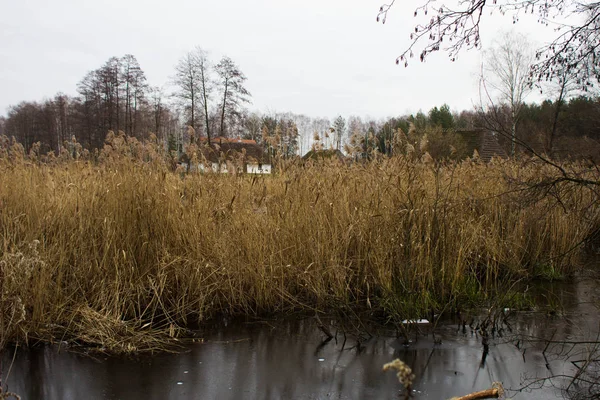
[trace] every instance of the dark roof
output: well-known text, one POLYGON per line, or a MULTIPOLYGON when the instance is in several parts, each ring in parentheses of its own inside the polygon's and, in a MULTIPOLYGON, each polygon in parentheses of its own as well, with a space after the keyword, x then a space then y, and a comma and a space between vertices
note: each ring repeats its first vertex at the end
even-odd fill
POLYGON ((268 158, 263 150, 263 148, 253 141, 243 140, 236 141, 238 140, 227 139, 229 140, 218 141, 220 140, 211 141, 210 147, 205 144, 200 146, 200 152, 206 160, 217 163, 220 162, 237 159, 242 155, 244 155, 245 162, 255 162, 263 164, 269 163, 268 158))
POLYGON ((336 158, 342 160, 345 158, 342 152, 338 148, 337 150, 331 149, 326 150, 311 150, 302 157, 303 160, 316 160, 331 159, 336 158))
POLYGON ((490 161, 492 157, 498 157, 507 158, 507 154, 500 145, 497 139, 496 133, 488 130, 460 130, 455 132, 465 141, 467 153, 471 157, 476 149, 482 161, 490 161))
MULTIPOLYGON (((257 144, 255 140, 248 139, 232 138, 220 137, 216 137, 211 139, 211 143, 215 143, 219 144, 226 143, 238 143, 253 144, 257 144)), ((207 137, 203 136, 199 138, 202 143, 207 143, 207 137)))

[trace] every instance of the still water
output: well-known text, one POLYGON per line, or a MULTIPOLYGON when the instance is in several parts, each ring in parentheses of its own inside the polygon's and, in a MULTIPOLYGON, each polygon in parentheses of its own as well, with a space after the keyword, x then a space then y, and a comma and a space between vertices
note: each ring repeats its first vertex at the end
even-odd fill
MULTIPOLYGON (((436 342, 431 335, 412 336, 408 345, 391 331, 379 331, 370 338, 363 333, 357 347, 357 334, 347 334, 345 342, 337 321, 326 320, 338 337, 326 343, 313 318, 296 319, 291 321, 266 321, 229 324, 204 333, 204 342, 190 345, 184 353, 135 358, 103 357, 96 359, 63 349, 46 346, 30 350, 14 349, 5 352, 3 362, 6 382, 9 390, 18 393, 24 400, 145 399, 402 399, 402 389, 393 372, 382 372, 382 365, 398 357, 410 366, 415 374, 414 397, 418 399, 444 399, 490 388, 493 382, 501 381, 509 397, 516 399, 545 399, 562 397, 561 389, 549 384, 525 391, 517 391, 534 378, 565 373, 572 374, 575 368, 567 357, 565 347, 549 346, 544 355, 545 342, 525 340, 542 337, 556 340, 595 339, 598 332, 598 284, 592 279, 580 279, 575 282, 538 290, 541 303, 562 304, 562 311, 555 315, 539 312, 520 313, 509 318, 512 335, 505 325, 505 335, 490 340, 489 353, 484 357, 481 337, 466 324, 464 331, 458 320, 449 321, 436 328, 436 342)), ((418 325, 425 333, 432 329, 426 325, 418 325)), ((565 382, 553 381, 558 386, 565 382)))

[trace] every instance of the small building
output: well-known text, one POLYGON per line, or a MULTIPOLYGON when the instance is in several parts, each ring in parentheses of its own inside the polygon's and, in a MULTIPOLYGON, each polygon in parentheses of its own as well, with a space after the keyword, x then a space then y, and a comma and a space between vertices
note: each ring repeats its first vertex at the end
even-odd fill
POLYGON ((255 140, 250 140, 226 138, 217 137, 212 139, 209 146, 205 138, 201 140, 198 170, 205 171, 208 166, 214 172, 226 173, 231 172, 257 174, 270 174, 272 171, 271 163, 261 146, 257 144, 255 140))

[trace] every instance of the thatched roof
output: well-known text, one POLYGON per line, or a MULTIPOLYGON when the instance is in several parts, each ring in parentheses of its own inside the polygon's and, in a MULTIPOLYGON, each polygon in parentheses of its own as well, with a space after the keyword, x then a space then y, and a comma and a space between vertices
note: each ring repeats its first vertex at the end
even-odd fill
POLYGON ((327 150, 311 150, 302 157, 303 160, 314 160, 333 159, 337 159, 341 161, 345 158, 343 154, 340 150, 329 149, 327 150))
POLYGON ((466 145, 467 154, 472 155, 476 149, 480 159, 487 162, 493 157, 499 157, 506 158, 507 154, 500 145, 494 132, 487 130, 460 130, 455 133, 460 136, 464 141, 466 145))
POLYGON ((225 161, 238 160, 243 158, 244 162, 254 162, 262 164, 268 164, 269 160, 262 147, 257 144, 254 140, 216 138, 211 140, 210 148, 206 143, 200 146, 200 152, 205 159, 211 162, 217 163, 225 161))

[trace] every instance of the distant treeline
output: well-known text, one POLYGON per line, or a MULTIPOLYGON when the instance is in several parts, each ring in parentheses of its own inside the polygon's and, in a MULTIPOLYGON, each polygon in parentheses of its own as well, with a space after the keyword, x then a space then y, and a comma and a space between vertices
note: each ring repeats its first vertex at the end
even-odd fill
MULTIPOLYGON (((517 140, 525 146, 518 146, 517 152, 527 153, 531 150, 541 154, 548 154, 558 158, 592 158, 596 161, 600 161, 600 97, 579 96, 561 104, 548 100, 538 104, 532 103, 524 105, 517 126, 517 140)), ((452 113, 446 104, 441 107, 434 107, 426 114, 422 112, 407 117, 391 118, 381 125, 369 124, 367 136, 375 140, 370 143, 383 153, 389 152, 391 140, 394 132, 399 129, 408 134, 411 123, 417 134, 427 133, 429 142, 436 140, 460 147, 460 135, 453 135, 453 132, 487 129, 497 132, 496 138, 506 153, 510 154, 511 141, 508 129, 509 111, 508 107, 500 106, 492 111, 483 112, 475 110, 452 113)), ((363 134, 360 129, 355 131, 351 128, 351 132, 356 132, 355 137, 360 138, 363 134)))
POLYGON ((74 136, 87 148, 101 148, 108 130, 122 131, 129 135, 138 137, 148 132, 152 132, 165 137, 176 132, 179 126, 179 116, 165 104, 163 91, 148 84, 144 73, 134 56, 126 55, 120 58, 112 57, 98 69, 89 72, 79 83, 77 87, 78 96, 70 96, 59 93, 52 98, 41 101, 24 101, 9 108, 3 129, 6 135, 13 136, 28 149, 36 142, 41 142, 44 149, 57 151, 64 142, 74 136))
MULTIPOLYGON (((149 85, 142 69, 134 56, 112 57, 101 67, 88 73, 77 86, 78 96, 70 96, 60 93, 51 98, 40 101, 24 101, 8 108, 7 117, 0 117, 0 134, 16 138, 28 151, 34 143, 40 142, 42 151, 59 151, 64 142, 73 137, 87 149, 102 148, 108 131, 121 131, 131 137, 144 138, 153 132, 169 150, 183 150, 185 144, 204 136, 238 137, 256 140, 274 155, 289 156, 305 153, 312 148, 337 148, 347 153, 366 154, 375 150, 383 154, 391 154, 393 141, 400 129, 405 134, 411 133, 417 138, 426 134, 431 148, 434 140, 444 147, 460 148, 459 136, 452 133, 463 130, 488 129, 497 131, 499 144, 509 153, 510 137, 502 128, 510 113, 508 107, 500 105, 491 110, 452 112, 448 105, 432 108, 429 112, 380 120, 364 120, 357 116, 339 117, 332 121, 326 118, 316 118, 290 113, 263 115, 246 109, 251 94, 242 87, 246 78, 231 60, 225 56, 216 66, 210 63, 205 52, 197 49, 179 60, 168 90, 149 85), (194 68, 203 68, 204 81, 182 81, 182 71, 194 72, 194 68)), ((538 152, 562 158, 600 158, 600 97, 580 96, 564 102, 547 100, 539 104, 525 104, 521 111, 516 130, 518 140, 538 152)), ((450 156, 451 152, 441 151, 438 156, 450 156)), ((455 152, 455 156, 466 156, 455 152)))

